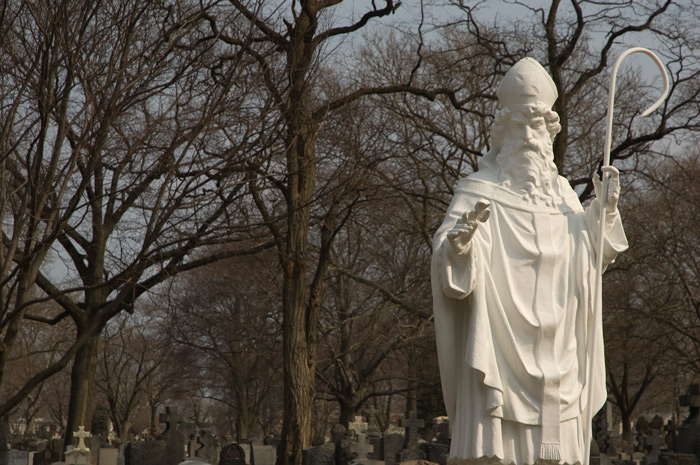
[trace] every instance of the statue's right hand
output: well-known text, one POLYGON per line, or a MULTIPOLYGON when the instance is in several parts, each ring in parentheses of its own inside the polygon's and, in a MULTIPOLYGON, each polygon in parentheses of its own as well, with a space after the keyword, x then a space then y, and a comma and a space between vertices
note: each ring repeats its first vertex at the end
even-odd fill
POLYGON ((476 203, 474 211, 464 213, 462 217, 446 235, 454 251, 458 254, 465 254, 469 249, 469 245, 477 228, 478 224, 486 221, 490 215, 490 210, 487 210, 491 202, 484 200, 480 200, 476 203))

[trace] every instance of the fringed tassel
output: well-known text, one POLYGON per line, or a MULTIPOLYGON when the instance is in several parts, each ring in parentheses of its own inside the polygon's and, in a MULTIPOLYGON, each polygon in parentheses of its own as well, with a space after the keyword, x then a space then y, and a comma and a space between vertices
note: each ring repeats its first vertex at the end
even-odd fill
POLYGON ((561 452, 559 443, 548 443, 542 442, 540 450, 540 459, 548 461, 555 461, 559 462, 561 459, 561 452))

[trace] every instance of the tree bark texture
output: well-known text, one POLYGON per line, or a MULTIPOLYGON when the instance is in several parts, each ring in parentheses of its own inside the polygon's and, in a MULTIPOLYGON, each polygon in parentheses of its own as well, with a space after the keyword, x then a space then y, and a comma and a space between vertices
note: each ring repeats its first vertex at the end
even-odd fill
POLYGON ((313 39, 317 26, 317 6, 312 3, 303 6, 294 28, 288 49, 286 70, 290 84, 288 103, 285 112, 287 130, 286 143, 286 156, 288 179, 286 195, 287 213, 286 249, 280 254, 284 273, 283 290, 283 342, 284 398, 282 439, 278 448, 277 465, 302 465, 302 451, 311 445, 313 400, 315 392, 315 375, 318 308, 309 302, 308 282, 309 236, 311 205, 315 185, 316 169, 315 147, 317 126, 312 119, 308 101, 308 76, 311 69, 316 46, 313 39))
POLYGON ((91 431, 94 394, 94 384, 100 338, 99 332, 90 338, 76 354, 71 372, 71 388, 64 448, 72 444, 74 432, 78 430, 80 426, 84 426, 86 431, 91 431))

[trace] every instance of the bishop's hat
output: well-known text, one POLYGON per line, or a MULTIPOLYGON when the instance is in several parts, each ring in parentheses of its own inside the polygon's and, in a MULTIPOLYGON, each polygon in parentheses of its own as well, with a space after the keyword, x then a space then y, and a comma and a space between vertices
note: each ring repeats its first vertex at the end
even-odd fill
POLYGON ((497 91, 497 96, 503 108, 520 105, 529 105, 539 102, 546 104, 550 109, 558 97, 558 93, 555 84, 551 77, 543 67, 533 58, 527 57, 522 59, 512 66, 506 74, 501 82, 497 91))

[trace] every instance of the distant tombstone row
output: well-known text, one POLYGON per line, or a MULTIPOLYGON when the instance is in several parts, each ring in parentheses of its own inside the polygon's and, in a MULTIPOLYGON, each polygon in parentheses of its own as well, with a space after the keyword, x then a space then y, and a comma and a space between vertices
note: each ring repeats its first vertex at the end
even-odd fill
POLYGON ((347 465, 351 463, 355 465, 395 465, 400 462, 420 460, 433 462, 443 465, 447 462, 448 441, 446 437, 448 427, 446 418, 440 420, 439 427, 443 434, 435 434, 435 440, 429 441, 420 441, 419 430, 425 427, 425 421, 418 418, 416 412, 409 412, 406 418, 399 421, 399 427, 404 429, 404 434, 398 433, 387 433, 382 435, 376 430, 371 429, 362 417, 355 417, 354 421, 349 422, 347 430, 341 424, 333 427, 331 441, 325 444, 303 450, 302 465, 347 465))
POLYGON ((231 443, 221 445, 214 436, 205 431, 199 431, 187 441, 180 430, 181 418, 176 411, 166 407, 165 413, 159 416, 160 422, 166 425, 164 431, 155 438, 148 437, 143 440, 134 440, 117 448, 113 447, 110 440, 92 435, 81 426, 73 435, 79 442, 76 446, 69 445, 62 451, 62 440, 44 441, 43 448, 31 451, 15 449, 5 451, 7 465, 64 465, 68 464, 83 465, 274 465, 276 457, 276 447, 253 441, 241 444, 231 443), (90 438, 90 447, 85 443, 90 438))

